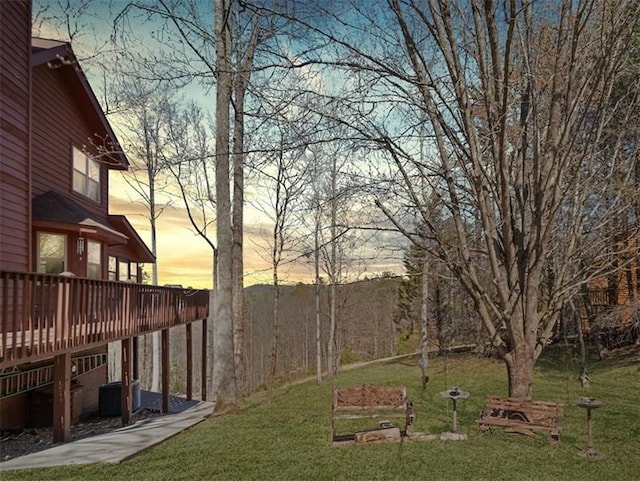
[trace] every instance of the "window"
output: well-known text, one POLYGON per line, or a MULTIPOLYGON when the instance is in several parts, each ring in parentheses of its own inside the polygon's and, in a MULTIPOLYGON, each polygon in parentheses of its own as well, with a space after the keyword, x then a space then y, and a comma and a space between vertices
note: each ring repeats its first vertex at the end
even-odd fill
POLYGON ((128 281, 129 279, 129 263, 127 260, 123 259, 118 259, 118 280, 121 281, 128 281))
MULTIPOLYGON (((123 258, 117 258, 110 257, 110 264, 113 258, 114 270, 115 271, 115 264, 117 261, 117 279, 119 281, 125 282, 130 281, 137 282, 137 276, 138 264, 123 258)), ((113 277, 115 281, 116 278, 116 273, 114 272, 113 277)), ((110 277, 111 275, 111 266, 110 268, 110 277)))
POLYGON ((133 262, 130 262, 130 272, 129 279, 130 281, 137 282, 137 263, 133 262))
POLYGON ((97 202, 100 202, 100 166, 92 157, 74 146, 73 151, 73 190, 86 196, 97 202))
POLYGON ((109 256, 108 263, 108 280, 112 281, 116 281, 117 279, 117 261, 116 257, 109 256))
POLYGON ((37 268, 39 273, 59 274, 65 271, 66 267, 66 235, 41 232, 37 232, 38 249, 37 254, 37 268))
POLYGON ((87 247, 87 277, 91 279, 102 279, 101 256, 101 243, 93 240, 88 240, 87 247))

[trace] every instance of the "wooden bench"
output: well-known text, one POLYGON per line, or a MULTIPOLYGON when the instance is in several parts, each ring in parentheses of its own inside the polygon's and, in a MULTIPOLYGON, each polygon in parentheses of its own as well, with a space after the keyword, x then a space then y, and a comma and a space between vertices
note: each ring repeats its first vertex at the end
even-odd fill
POLYGON ((562 414, 562 404, 555 402, 535 401, 524 398, 518 398, 490 396, 477 422, 481 433, 491 430, 494 426, 504 428, 506 432, 513 432, 528 435, 532 435, 539 431, 549 431, 552 442, 559 442, 560 424, 560 418, 562 414))
POLYGON ((410 432, 414 417, 412 410, 412 404, 407 398, 405 387, 390 387, 365 384, 358 387, 351 387, 341 388, 333 386, 331 413, 331 442, 346 441, 367 442, 373 440, 391 439, 394 437, 407 436, 410 432), (340 420, 379 419, 378 428, 370 430, 368 435, 364 432, 351 432, 347 434, 337 434, 336 425, 340 420), (390 419, 401 419, 403 426, 399 428, 392 426, 390 419))

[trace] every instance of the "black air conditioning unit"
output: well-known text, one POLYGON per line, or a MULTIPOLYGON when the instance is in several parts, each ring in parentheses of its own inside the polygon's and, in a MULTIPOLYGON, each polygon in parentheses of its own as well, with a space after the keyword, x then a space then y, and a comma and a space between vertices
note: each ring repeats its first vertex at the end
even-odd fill
MULTIPOLYGON (((112 417, 121 415, 121 399, 122 383, 119 381, 103 384, 99 388, 99 416, 104 417, 112 417)), ((141 403, 140 384, 139 380, 135 379, 132 382, 132 410, 135 411, 140 408, 141 403)))

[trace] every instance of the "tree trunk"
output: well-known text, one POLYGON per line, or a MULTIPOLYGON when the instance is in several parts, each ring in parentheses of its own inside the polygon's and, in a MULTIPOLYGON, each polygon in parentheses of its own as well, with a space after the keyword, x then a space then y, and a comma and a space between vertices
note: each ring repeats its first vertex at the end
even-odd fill
POLYGON ((532 389, 534 374, 534 352, 523 343, 517 343, 517 347, 506 355, 504 359, 506 364, 509 383, 509 396, 523 398, 531 399, 533 395, 532 389))
POLYGON ((233 89, 235 94, 234 113, 233 170, 233 240, 232 253, 233 275, 233 305, 234 359, 236 375, 236 381, 242 394, 248 394, 245 378, 244 353, 244 340, 243 327, 244 323, 243 310, 243 229, 244 183, 244 113, 245 95, 249 82, 256 47, 258 42, 259 26, 255 22, 245 56, 236 75, 233 89))
POLYGON ((429 264, 426 252, 423 262, 421 277, 422 282, 421 299, 421 312, 420 321, 421 329, 420 348, 421 356, 419 362, 419 366, 422 371, 422 387, 425 388, 429 379, 427 375, 428 359, 428 313, 429 281, 428 277, 429 273, 429 264))
POLYGON ((246 388, 243 357, 244 343, 243 324, 244 320, 243 313, 243 214, 244 192, 244 119, 244 89, 239 92, 236 88, 236 98, 234 128, 233 165, 233 222, 232 226, 233 232, 232 259, 233 273, 232 272, 233 285, 232 289, 233 297, 232 305, 233 321, 234 359, 236 381, 241 393, 246 394, 246 388))
POLYGON ((579 360, 580 370, 579 379, 580 379, 582 388, 585 389, 589 387, 589 378, 587 370, 587 353, 583 330, 582 327, 582 320, 580 316, 578 311, 574 308, 573 314, 576 324, 578 341, 579 343, 579 360))
POLYGON ((320 283, 319 236, 320 225, 319 216, 319 205, 316 192, 316 219, 314 233, 314 258, 315 280, 315 308, 316 330, 316 384, 320 385, 322 381, 322 350, 321 327, 320 296, 320 283))
MULTIPOLYGON (((151 235, 151 249, 156 261, 152 265, 152 285, 157 286, 159 281, 158 276, 157 251, 157 218, 155 196, 155 177, 153 173, 153 168, 155 164, 151 155, 147 155, 147 176, 149 187, 149 216, 151 235)), ((156 331, 144 336, 144 344, 151 343, 151 367, 151 379, 150 388, 152 392, 160 392, 160 366, 161 362, 160 343, 160 332, 156 331)), ((149 147, 149 141, 145 142, 149 147)))
POLYGON ((338 360, 339 354, 337 351, 337 331, 336 308, 337 256, 336 252, 337 234, 337 197, 336 199, 337 163, 335 155, 332 160, 331 183, 331 228, 330 257, 329 261, 330 279, 330 322, 327 354, 328 362, 328 368, 330 376, 336 376, 338 373, 338 360))
POLYGON ((230 161, 229 142, 230 119, 229 112, 231 103, 232 79, 230 60, 231 37, 228 20, 230 6, 228 0, 215 0, 216 63, 218 78, 216 97, 216 199, 218 262, 218 288, 215 306, 213 356, 213 393, 215 401, 214 413, 222 413, 237 410, 237 391, 235 373, 233 338, 232 297, 233 274, 232 269, 232 243, 231 206, 229 180, 230 161))
POLYGON ((274 286, 273 309, 272 336, 272 341, 267 378, 267 402, 271 403, 273 399, 273 384, 275 377, 277 364, 279 337, 278 333, 279 327, 279 308, 280 292, 278 282, 277 271, 274 271, 274 286))

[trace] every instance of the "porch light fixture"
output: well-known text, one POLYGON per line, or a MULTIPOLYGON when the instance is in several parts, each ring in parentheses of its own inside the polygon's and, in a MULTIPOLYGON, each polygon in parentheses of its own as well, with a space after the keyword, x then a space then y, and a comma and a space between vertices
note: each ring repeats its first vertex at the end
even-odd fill
POLYGON ((77 242, 77 253, 78 255, 82 255, 84 253, 85 247, 85 239, 82 237, 78 237, 77 242))

